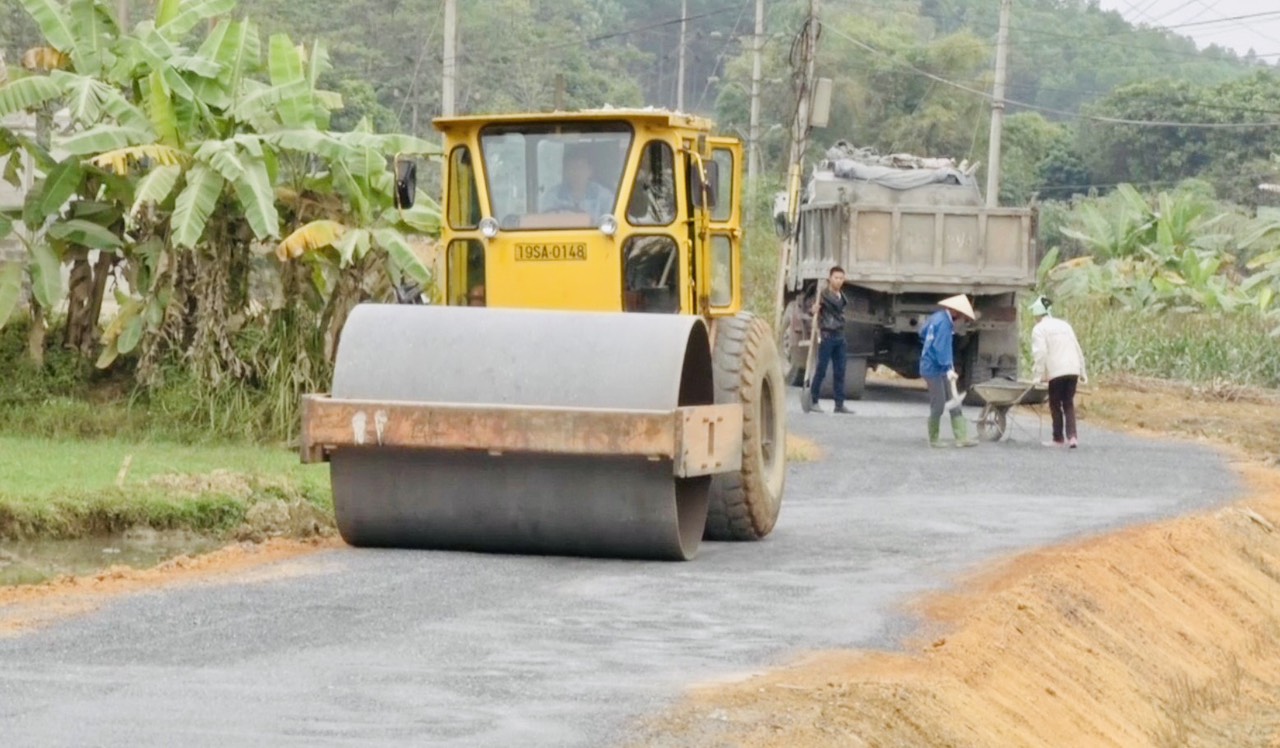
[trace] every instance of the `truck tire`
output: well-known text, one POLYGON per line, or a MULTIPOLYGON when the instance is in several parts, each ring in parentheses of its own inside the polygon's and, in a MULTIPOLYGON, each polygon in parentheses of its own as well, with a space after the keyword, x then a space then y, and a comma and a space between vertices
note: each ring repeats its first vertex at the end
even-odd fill
POLYGON ((845 398, 851 400, 860 400, 864 397, 868 367, 868 359, 864 356, 855 356, 848 359, 847 363, 845 381, 845 398))
POLYGON ((786 473, 785 422, 785 384, 778 354, 769 325, 751 313, 740 313, 736 317, 715 320, 712 362, 716 403, 743 403, 744 411, 742 467, 740 471, 716 475, 712 480, 707 522, 704 537, 709 540, 744 541, 762 539, 774 528, 780 509, 786 473))
POLYGON ((783 317, 783 329, 780 336, 780 349, 786 384, 793 386, 803 386, 808 353, 802 345, 805 339, 798 301, 793 300, 786 305, 783 317))
POLYGON ((979 357, 979 333, 975 333, 970 336, 968 343, 959 353, 957 357, 960 364, 958 371, 957 390, 966 393, 963 404, 970 406, 979 406, 984 404, 980 396, 972 389, 973 385, 986 380, 990 376, 980 379, 976 376, 979 357))
MULTIPOLYGON (((851 356, 846 359, 846 370, 844 384, 844 400, 859 400, 863 398, 865 391, 866 378, 868 369, 868 358, 864 356, 851 356)), ((834 376, 830 367, 828 368, 819 391, 820 398, 829 399, 834 398, 834 376)))

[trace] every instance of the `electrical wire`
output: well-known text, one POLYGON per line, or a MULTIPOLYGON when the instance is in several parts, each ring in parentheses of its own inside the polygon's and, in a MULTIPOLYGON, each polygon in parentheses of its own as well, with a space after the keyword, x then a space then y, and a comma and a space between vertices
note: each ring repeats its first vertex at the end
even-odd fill
POLYGON ((396 122, 400 123, 405 109, 416 90, 422 63, 426 53, 431 47, 430 42, 441 24, 444 13, 444 7, 442 3, 440 10, 436 17, 436 21, 426 38, 422 40, 422 45, 416 60, 413 73, 408 91, 402 99, 396 114, 396 122))
MULTIPOLYGON (((1093 42, 1106 46, 1149 52, 1153 54, 1188 58, 1193 61, 1207 63, 1234 63, 1243 62, 1243 58, 1237 56, 1233 59, 1216 59, 1206 56, 1203 51, 1186 51, 1135 43, 1116 38, 1121 34, 1130 33, 1136 36, 1162 30, 1164 28, 1145 28, 1131 27, 1128 31, 1099 35, 1064 34, 1033 27, 1011 23, 1009 27, 1013 37, 1013 32, 1044 38, 1050 38, 1076 42, 1093 42)), ((885 8, 879 3, 860 0, 844 0, 841 5, 856 5, 919 21, 920 14, 895 8, 885 8)), ((1010 38, 1009 49, 1018 49, 1043 46, 1032 42, 1019 42, 1016 38, 1010 38)), ((973 30, 994 34, 996 30, 992 27, 976 26, 973 30)), ((1254 55, 1258 58, 1280 57, 1280 51, 1254 55)), ((1168 63, 1160 62, 1146 67, 1162 66, 1168 63)), ((1099 69, 1114 69, 1120 66, 1099 69)), ((1189 37, 1185 39, 1194 43, 1189 37)))
MULTIPOLYGON (((1270 35, 1261 32, 1253 26, 1247 24, 1236 22, 1233 26, 1249 31, 1258 37, 1272 43, 1280 43, 1280 40, 1270 35)), ((1212 12, 1214 9, 1203 0, 1190 0, 1197 3, 1207 12, 1212 12)))
MULTIPOLYGON (((1185 106, 1214 111, 1221 111, 1280 115, 1280 109, 1263 109, 1248 107, 1242 107, 1202 102, 1187 102, 1185 106)), ((1038 85, 1032 86, 1009 83, 1008 88, 1034 88, 1035 92, 1048 91, 1077 94, 1081 96, 1096 98, 1106 97, 1116 90, 1104 91, 1073 89, 1038 85)), ((974 78, 954 81, 961 84, 984 85, 990 82, 988 78, 974 78)), ((1134 81, 1118 85, 1117 88, 1138 84, 1144 81, 1134 81)))
POLYGON ((588 45, 603 41, 670 26, 685 22, 707 18, 738 10, 739 6, 735 4, 730 6, 724 6, 703 12, 656 22, 645 25, 599 35, 579 38, 549 45, 527 47, 523 49, 513 51, 512 54, 522 56, 543 51, 549 51, 582 45, 588 45))
MULTIPOLYGON (((1190 129, 1250 129, 1280 127, 1280 121, 1274 121, 1251 123, 1221 123, 1181 122, 1158 120, 1139 120, 1065 111, 1004 98, 1002 104, 1056 115, 1068 118, 1088 120, 1106 124, 1114 124, 1144 127, 1174 127, 1190 129)), ((902 61, 883 51, 873 47, 835 28, 828 29, 837 36, 869 52, 886 58, 904 68, 953 88, 973 94, 994 102, 995 98, 992 94, 973 88, 921 69, 902 61)))
MULTIPOLYGON (((743 4, 740 12, 736 20, 724 47, 718 55, 713 70, 718 71, 729 48, 729 41, 736 36, 743 20, 745 18, 747 9, 752 5, 753 0, 746 0, 743 4)), ((699 97, 693 111, 700 111, 703 104, 704 103, 712 85, 712 81, 709 76, 699 97)), ((762 40, 757 40, 753 43, 762 43, 762 40)))

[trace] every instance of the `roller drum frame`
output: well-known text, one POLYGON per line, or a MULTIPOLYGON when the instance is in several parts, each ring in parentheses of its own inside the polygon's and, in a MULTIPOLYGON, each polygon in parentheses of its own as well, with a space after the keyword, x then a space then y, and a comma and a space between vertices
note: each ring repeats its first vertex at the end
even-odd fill
POLYGON ((711 475, 741 469, 742 406, 714 404, 707 325, 700 317, 361 304, 349 317, 338 348, 332 397, 308 396, 304 401, 302 449, 304 461, 330 460, 336 518, 344 540, 354 545, 662 559, 691 559, 703 534, 711 475))

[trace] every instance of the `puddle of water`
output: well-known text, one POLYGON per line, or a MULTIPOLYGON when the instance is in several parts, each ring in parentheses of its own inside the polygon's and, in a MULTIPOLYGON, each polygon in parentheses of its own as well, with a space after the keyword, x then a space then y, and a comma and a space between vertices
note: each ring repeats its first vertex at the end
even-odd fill
POLYGON ((0 541, 0 585, 34 584, 64 575, 83 575, 95 573, 111 566, 122 565, 138 568, 146 568, 178 555, 192 555, 210 551, 222 546, 225 541, 184 531, 158 531, 142 528, 117 535, 69 540, 0 541))

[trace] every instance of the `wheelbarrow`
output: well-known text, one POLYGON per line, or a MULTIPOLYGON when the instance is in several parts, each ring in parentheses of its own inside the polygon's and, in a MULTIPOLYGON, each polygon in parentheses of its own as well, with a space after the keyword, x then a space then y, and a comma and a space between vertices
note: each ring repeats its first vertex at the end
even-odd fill
POLYGON ((1048 390, 1045 384, 1009 379, 994 379, 971 386, 985 405, 976 422, 978 437, 984 441, 997 441, 1004 437, 1008 424, 1008 413, 1011 408, 1018 405, 1037 405, 1045 402, 1048 398, 1048 390))

